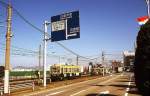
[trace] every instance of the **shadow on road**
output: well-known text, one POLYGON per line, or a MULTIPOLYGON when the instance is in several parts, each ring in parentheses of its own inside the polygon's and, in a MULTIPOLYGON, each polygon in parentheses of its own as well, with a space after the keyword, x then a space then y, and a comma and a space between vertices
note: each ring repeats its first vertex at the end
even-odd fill
POLYGON ((132 80, 133 81, 126 80, 119 80, 115 82, 135 82, 132 80))
POLYGON ((132 85, 128 86, 129 85, 117 85, 113 84, 115 85, 108 85, 111 86, 118 87, 123 88, 121 87, 128 88, 129 86, 130 90, 127 92, 130 94, 135 94, 140 95, 136 87, 137 86, 132 85))
MULTIPOLYGON (((100 86, 98 87, 105 86, 111 86, 116 87, 127 88, 129 86, 127 85, 117 85, 117 84, 105 85, 94 84, 90 86, 100 86)), ((136 87, 132 85, 131 87, 130 85, 130 88, 134 88, 136 87)))
POLYGON ((95 84, 90 84, 90 86, 97 86, 102 87, 107 85, 103 85, 95 84))
MULTIPOLYGON (((129 87, 130 89, 131 90, 127 92, 130 94, 135 94, 140 95, 135 85, 129 85, 131 86, 127 85, 119 85, 115 84, 107 85, 98 85, 94 84, 90 86, 98 86, 100 87, 105 86, 109 86, 118 87, 122 88, 118 90, 124 90, 129 87)), ((118 95, 109 94, 105 95, 107 94, 103 94, 101 95, 93 93, 94 94, 89 94, 85 96, 116 96, 118 95)))
POLYGON ((136 86, 130 85, 130 87, 127 85, 121 85, 113 84, 111 85, 107 85, 110 86, 118 87, 122 87, 129 88, 127 87, 132 88, 136 88, 134 87, 136 86))
POLYGON ((85 95, 87 96, 98 96, 98 94, 97 93, 94 93, 90 94, 85 95))
POLYGON ((139 94, 140 96, 140 94, 137 89, 138 88, 131 88, 129 92, 128 90, 128 93, 133 94, 139 94))
POLYGON ((93 94, 88 94, 85 96, 116 96, 118 95, 108 94, 103 94, 91 93, 93 94))

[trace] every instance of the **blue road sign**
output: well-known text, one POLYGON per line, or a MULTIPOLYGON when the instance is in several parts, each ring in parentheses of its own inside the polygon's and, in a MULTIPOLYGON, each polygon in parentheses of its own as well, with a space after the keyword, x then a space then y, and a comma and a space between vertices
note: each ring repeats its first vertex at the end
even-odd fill
POLYGON ((73 11, 75 12, 70 12, 59 15, 58 15, 51 17, 51 40, 52 42, 57 41, 66 40, 71 39, 80 38, 80 32, 79 17, 79 11, 73 11))

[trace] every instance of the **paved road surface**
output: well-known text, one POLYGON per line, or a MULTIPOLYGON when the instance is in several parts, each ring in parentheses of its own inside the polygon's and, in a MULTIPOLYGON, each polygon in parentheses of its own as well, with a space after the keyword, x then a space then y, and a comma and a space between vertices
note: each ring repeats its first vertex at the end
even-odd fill
POLYGON ((103 77, 96 79, 87 81, 78 83, 65 86, 52 89, 38 92, 34 93, 32 93, 24 95, 25 96, 141 96, 139 95, 138 95, 136 90, 133 78, 133 73, 122 73, 122 74, 106 76, 107 77, 103 77))

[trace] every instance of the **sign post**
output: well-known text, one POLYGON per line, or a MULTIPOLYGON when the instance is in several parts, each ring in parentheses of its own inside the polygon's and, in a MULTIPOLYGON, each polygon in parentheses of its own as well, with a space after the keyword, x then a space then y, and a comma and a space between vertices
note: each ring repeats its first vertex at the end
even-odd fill
POLYGON ((51 17, 51 40, 52 42, 56 41, 67 40, 71 39, 80 38, 80 32, 79 17, 79 11, 73 11, 75 12, 70 12, 59 15, 58 15, 51 17))
POLYGON ((44 57, 43 55, 43 60, 44 66, 43 64, 44 69, 43 67, 44 71, 43 73, 44 75, 43 79, 45 79, 43 81, 43 83, 44 81, 43 86, 46 87, 46 63, 47 59, 46 61, 47 53, 47 41, 49 40, 47 36, 46 37, 47 31, 48 28, 47 28, 50 23, 46 21, 44 23, 44 32, 45 30, 44 35, 44 51, 43 49, 44 52, 43 53, 44 57))
POLYGON ((51 39, 51 42, 65 40, 71 39, 80 38, 80 33, 79 18, 79 11, 73 11, 75 12, 70 12, 55 16, 51 17, 51 23, 47 22, 46 20, 44 23, 44 32, 45 30, 44 35, 44 49, 43 56, 44 54, 43 60, 43 64, 44 68, 42 69, 44 69, 43 86, 46 87, 46 62, 47 46, 47 41, 51 39), (51 37, 50 39, 46 36, 47 32, 47 28, 49 24, 51 24, 51 37))

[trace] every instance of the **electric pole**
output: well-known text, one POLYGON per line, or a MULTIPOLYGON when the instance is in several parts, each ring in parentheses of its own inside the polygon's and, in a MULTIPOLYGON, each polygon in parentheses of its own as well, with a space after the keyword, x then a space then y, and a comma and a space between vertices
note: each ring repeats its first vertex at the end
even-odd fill
POLYGON ((4 94, 9 94, 9 77, 10 63, 10 46, 12 34, 11 31, 11 26, 12 12, 12 8, 10 4, 8 4, 7 13, 7 26, 6 41, 6 45, 5 60, 5 70, 4 85, 4 94))
POLYGON ((75 65, 78 65, 78 60, 79 56, 77 54, 76 61, 77 64, 75 65))
POLYGON ((43 58, 43 63, 44 67, 43 65, 44 69, 44 73, 43 71, 44 77, 43 80, 44 78, 43 82, 44 80, 43 86, 46 87, 46 63, 47 59, 46 61, 47 57, 47 42, 49 39, 47 36, 47 32, 48 26, 50 23, 46 21, 44 23, 44 48, 43 52, 44 50, 43 55, 44 55, 43 58))
POLYGON ((41 73, 40 75, 41 69, 41 44, 39 47, 39 80, 41 76, 40 77, 41 73))
POLYGON ((145 0, 147 5, 147 13, 150 19, 150 1, 149 0, 145 0))
POLYGON ((39 47, 39 70, 41 70, 41 44, 39 47))
POLYGON ((105 71, 104 64, 104 51, 102 51, 102 59, 103 71, 103 77, 105 75, 105 71))

